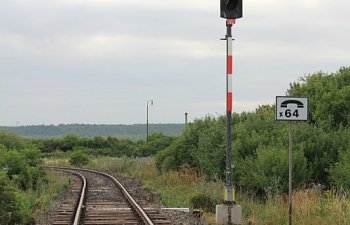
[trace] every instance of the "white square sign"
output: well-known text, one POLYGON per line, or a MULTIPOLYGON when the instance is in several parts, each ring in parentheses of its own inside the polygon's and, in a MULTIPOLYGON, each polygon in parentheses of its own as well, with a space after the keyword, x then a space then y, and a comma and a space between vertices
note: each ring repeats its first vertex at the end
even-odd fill
POLYGON ((308 97, 285 96, 277 96, 276 99, 276 113, 275 118, 276 120, 287 121, 307 121, 308 119, 308 97))

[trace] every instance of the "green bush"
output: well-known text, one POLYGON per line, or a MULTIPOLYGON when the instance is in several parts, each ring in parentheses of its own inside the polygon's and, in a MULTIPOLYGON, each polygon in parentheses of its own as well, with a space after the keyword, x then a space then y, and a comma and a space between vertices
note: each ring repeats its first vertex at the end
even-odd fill
POLYGON ((1 224, 3 225, 24 224, 24 223, 28 217, 28 212, 26 211, 23 203, 24 201, 19 193, 14 190, 9 184, 9 181, 5 174, 6 173, 0 172, 0 214, 1 224))
POLYGON ((32 150, 24 150, 23 152, 13 151, 8 151, 5 156, 6 162, 5 160, 4 165, 7 171, 7 175, 12 183, 16 184, 19 188, 23 190, 32 189, 36 189, 39 181, 44 179, 44 173, 36 166, 30 166, 38 164, 38 158, 34 157, 38 151, 32 150), (28 159, 26 155, 31 155, 28 159))
POLYGON ((334 184, 338 187, 350 188, 350 149, 347 149, 349 150, 340 153, 340 161, 333 166, 330 170, 331 179, 334 184))
POLYGON ((29 166, 24 155, 17 151, 8 151, 5 157, 6 161, 5 163, 7 171, 7 175, 11 181, 17 185, 20 189, 26 190, 30 187, 29 180, 29 173, 28 168, 29 166))
POLYGON ((75 150, 75 151, 71 153, 69 161, 71 164, 71 165, 80 167, 88 164, 89 163, 89 159, 87 155, 81 150, 75 150))
POLYGON ((13 135, 5 135, 2 132, 0 139, 0 225, 29 224, 33 224, 34 222, 33 212, 35 211, 35 207, 32 203, 38 195, 42 194, 42 184, 46 181, 44 172, 39 169, 38 167, 41 162, 41 155, 39 151, 33 148, 29 143, 27 147, 24 146, 20 147, 17 142, 23 139, 13 135))
MULTIPOLYGON (((280 192, 288 192, 288 149, 272 148, 261 148, 257 150, 257 157, 252 156, 242 160, 238 166, 237 170, 239 174, 239 184, 252 190, 262 191, 266 193, 266 194, 280 192)), ((295 187, 302 186, 310 177, 309 172, 307 168, 306 161, 302 153, 294 151, 293 154, 293 184, 295 187)))
POLYGON ((38 167, 41 162, 41 154, 39 150, 37 149, 31 148, 27 148, 23 150, 22 153, 26 159, 27 163, 28 161, 29 166, 34 167, 38 167))

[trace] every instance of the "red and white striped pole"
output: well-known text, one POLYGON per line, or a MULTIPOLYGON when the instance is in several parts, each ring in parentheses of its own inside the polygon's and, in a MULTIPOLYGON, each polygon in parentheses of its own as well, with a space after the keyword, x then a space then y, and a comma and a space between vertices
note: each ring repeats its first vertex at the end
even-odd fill
POLYGON ((226 164, 226 177, 225 190, 224 199, 227 204, 233 204, 235 200, 234 191, 232 181, 232 111, 233 95, 232 90, 233 92, 232 83, 233 66, 232 45, 232 38, 231 29, 233 24, 235 24, 235 19, 227 19, 226 23, 227 31, 226 37, 227 57, 227 70, 226 87, 227 95, 226 99, 227 119, 227 133, 226 164))
POLYGON ((228 112, 232 112, 232 84, 233 64, 232 45, 232 41, 231 28, 234 23, 235 25, 235 19, 227 19, 226 25, 227 27, 227 34, 226 38, 227 48, 227 110, 228 112))

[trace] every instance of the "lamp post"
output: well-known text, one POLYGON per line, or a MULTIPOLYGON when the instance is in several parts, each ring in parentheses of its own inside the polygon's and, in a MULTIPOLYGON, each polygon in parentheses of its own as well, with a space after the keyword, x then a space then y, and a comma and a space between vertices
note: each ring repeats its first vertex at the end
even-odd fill
POLYGON ((147 113, 146 128, 147 131, 146 136, 146 143, 148 143, 149 130, 148 126, 148 122, 149 108, 148 110, 149 106, 149 102, 152 107, 153 105, 153 100, 148 100, 147 103, 147 113))

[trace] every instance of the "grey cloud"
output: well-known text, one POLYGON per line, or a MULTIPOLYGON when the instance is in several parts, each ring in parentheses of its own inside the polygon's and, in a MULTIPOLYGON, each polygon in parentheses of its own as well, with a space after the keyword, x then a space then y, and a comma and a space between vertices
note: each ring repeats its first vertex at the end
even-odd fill
MULTIPOLYGON (((131 123, 144 122, 144 102, 149 98, 155 99, 155 105, 152 109, 153 122, 183 122, 183 112, 188 110, 192 118, 224 112, 225 92, 225 42, 218 40, 225 35, 225 20, 219 18, 218 7, 214 9, 198 10, 194 7, 148 7, 144 5, 113 4, 84 4, 82 0, 76 4, 60 4, 56 0, 54 5, 47 1, 28 1, 4 0, 0 9, 0 100, 5 107, 1 110, 0 115, 5 124, 13 125, 16 120, 27 124, 72 122, 131 123), (69 109, 67 113, 62 114, 62 109, 69 109)), ((290 2, 286 6, 284 1, 270 0, 262 4, 260 0, 246 1, 244 17, 233 27, 234 40, 234 99, 243 107, 238 110, 250 109, 255 103, 273 101, 275 96, 284 94, 290 82, 295 81, 298 76, 320 70, 332 72, 347 64, 350 57, 348 41, 350 34, 347 9, 350 4, 341 0, 329 2, 323 1, 304 1, 290 2)))

